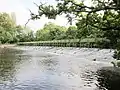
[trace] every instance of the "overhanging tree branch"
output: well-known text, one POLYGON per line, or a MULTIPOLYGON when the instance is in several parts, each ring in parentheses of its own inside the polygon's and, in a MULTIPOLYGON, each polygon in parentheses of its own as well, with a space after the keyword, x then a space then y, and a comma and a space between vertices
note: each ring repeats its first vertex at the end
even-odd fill
MULTIPOLYGON (((33 14, 30 10, 31 16, 32 17, 28 20, 27 24, 30 20, 30 19, 34 20, 35 19, 40 19, 41 16, 45 15, 45 16, 49 18, 47 19, 55 19, 57 15, 60 15, 64 13, 67 14, 73 14, 77 17, 81 15, 78 15, 82 12, 85 12, 86 14, 86 25, 87 25, 89 20, 89 16, 93 13, 95 13, 101 11, 105 11, 109 10, 120 11, 120 7, 118 5, 120 4, 117 2, 114 1, 116 0, 111 1, 113 0, 108 0, 108 2, 103 0, 102 1, 100 0, 94 0, 92 1, 97 1, 97 5, 93 6, 87 6, 83 4, 85 3, 79 2, 81 3, 77 3, 73 0, 61 0, 63 2, 58 2, 57 6, 55 7, 51 5, 47 5, 40 3, 42 4, 38 5, 35 3, 34 3, 38 8, 38 14, 33 14), (100 6, 101 5, 103 6, 100 6)), ((119 27, 109 27, 113 29, 113 28, 115 29, 119 29, 119 27)), ((107 30, 110 28, 102 28, 101 29, 107 30)), ((69 16, 68 18, 67 16, 68 20, 72 20, 69 16)), ((92 25, 97 28, 99 27, 92 25)), ((57 0, 59 1, 61 1, 59 0, 57 0)))

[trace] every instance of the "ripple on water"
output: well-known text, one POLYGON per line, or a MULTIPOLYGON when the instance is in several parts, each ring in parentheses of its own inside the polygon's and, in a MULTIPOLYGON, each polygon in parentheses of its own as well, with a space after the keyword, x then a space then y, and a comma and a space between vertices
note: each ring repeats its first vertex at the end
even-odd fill
POLYGON ((109 60, 113 59, 111 55, 112 55, 113 51, 109 53, 109 50, 104 49, 104 50, 93 49, 83 48, 72 48, 54 47, 56 48, 50 47, 42 47, 36 46, 38 47, 29 46, 31 47, 26 46, 24 47, 17 47, 10 49, 11 48, 2 50, 2 55, 0 52, 0 62, 1 60, 0 67, 0 90, 95 90, 97 82, 97 80, 96 71, 100 68, 104 66, 110 66, 109 61, 109 60), (97 61, 92 61, 95 57, 97 61))

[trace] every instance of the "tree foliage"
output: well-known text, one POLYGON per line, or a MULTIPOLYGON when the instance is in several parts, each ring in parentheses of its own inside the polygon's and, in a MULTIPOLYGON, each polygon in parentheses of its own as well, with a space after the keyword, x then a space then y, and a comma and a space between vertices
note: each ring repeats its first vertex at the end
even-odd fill
POLYGON ((49 22, 49 23, 44 25, 44 28, 37 31, 36 34, 36 39, 38 40, 42 40, 44 41, 47 40, 45 41, 50 40, 57 40, 64 39, 65 38, 65 34, 66 28, 61 26, 59 26, 49 22))
POLYGON ((81 23, 82 22, 78 22, 77 24, 77 28, 76 26, 70 26, 67 28, 56 25, 53 23, 48 23, 44 25, 44 27, 36 32, 36 39, 39 41, 57 40, 68 39, 66 40, 73 39, 77 39, 92 38, 102 38, 103 36, 103 32, 100 30, 95 29, 97 28, 90 27, 90 26, 86 28, 85 26, 83 29, 83 22, 81 23))
POLYGON ((9 30, 9 29, 14 27, 15 25, 13 21, 10 16, 6 13, 0 13, 0 26, 4 28, 5 30, 9 30))
POLYGON ((66 32, 66 39, 76 39, 77 37, 77 28, 75 26, 72 26, 68 27, 68 28, 66 32))
MULTIPOLYGON (((77 36, 77 37, 81 38, 83 36, 87 37, 87 36, 91 35, 92 37, 91 32, 94 32, 92 31, 96 30, 100 32, 99 36, 103 36, 103 33, 105 38, 106 37, 112 41, 114 37, 115 39, 113 43, 115 43, 115 45, 118 38, 119 32, 118 30, 120 29, 120 1, 118 0, 91 0, 91 6, 89 5, 90 6, 85 5, 85 3, 84 1, 70 0, 56 0, 57 2, 57 3, 56 7, 51 5, 42 4, 42 3, 39 5, 36 4, 38 8, 38 14, 35 14, 31 12, 31 19, 39 19, 44 15, 50 19, 55 19, 57 15, 59 15, 66 14, 66 18, 67 16, 69 22, 72 23, 73 19, 77 19, 79 21, 76 24, 79 30, 77 36), (110 33, 114 33, 113 35, 110 33), (103 31, 101 31, 102 29, 103 31), (104 31, 104 33, 102 32, 104 31)), ((98 34, 97 35, 98 37, 98 34)))
POLYGON ((0 43, 13 43, 21 41, 32 41, 34 38, 33 33, 29 28, 25 28, 19 25, 16 25, 16 24, 13 19, 8 15, 10 14, 4 13, 0 13, 0 43))
MULTIPOLYGON (((109 18, 106 18, 106 13, 109 14, 108 11, 112 11, 117 13, 119 16, 120 7, 120 1, 118 0, 92 0, 92 5, 90 6, 86 6, 84 1, 78 1, 78 2, 74 0, 55 0, 58 2, 56 6, 57 7, 51 6, 53 5, 48 5, 42 4, 38 5, 36 4, 38 8, 38 14, 35 14, 31 12, 31 19, 40 19, 41 16, 44 15, 50 19, 55 19, 57 15, 66 14, 66 18, 67 17, 69 22, 72 22, 73 18, 73 17, 78 18, 83 17, 83 11, 85 16, 86 14, 86 24, 89 24, 87 23, 93 19, 90 18, 94 13, 102 11, 103 13, 103 17, 101 18, 106 19, 104 23, 102 21, 101 24, 103 23, 103 26, 95 25, 97 24, 92 23, 92 26, 96 27, 103 30, 114 29, 120 29, 120 26, 115 24, 114 25, 110 24, 109 28, 108 26, 106 28, 106 24, 108 25, 109 21, 110 21, 109 18), (105 22, 105 26, 104 28, 104 24, 105 22)), ((99 22, 100 22, 97 18, 96 22, 99 22)), ((119 18, 118 16, 114 18, 118 19, 119 18)), ((95 17, 93 20, 96 19, 95 17)))

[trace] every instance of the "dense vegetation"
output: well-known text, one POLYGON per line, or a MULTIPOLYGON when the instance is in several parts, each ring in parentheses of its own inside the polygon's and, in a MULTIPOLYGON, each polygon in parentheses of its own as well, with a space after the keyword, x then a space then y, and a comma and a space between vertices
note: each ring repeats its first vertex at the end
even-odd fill
POLYGON ((33 31, 31 30, 27 27, 26 28, 19 25, 16 25, 16 22, 14 20, 9 14, 5 13, 0 13, 0 43, 14 43, 24 41, 33 41, 34 40, 33 31))
POLYGON ((102 38, 103 36, 103 32, 97 29, 91 27, 91 29, 89 28, 82 28, 80 24, 80 22, 77 27, 75 26, 71 26, 67 28, 62 26, 54 25, 56 24, 52 23, 48 22, 50 23, 44 25, 43 29, 38 30, 36 33, 36 37, 38 41, 44 41, 57 40, 70 39, 74 39, 89 38, 102 38))
POLYGON ((16 25, 16 23, 13 18, 11 18, 9 14, 5 13, 0 13, 0 42, 3 43, 13 43, 22 42, 39 41, 43 41, 60 40, 70 40, 68 39, 72 40, 75 39, 74 42, 76 39, 93 38, 103 38, 103 32, 100 30, 93 28, 89 26, 89 29, 87 26, 87 28, 82 26, 83 24, 84 23, 79 21, 76 26, 69 26, 68 28, 63 26, 60 26, 50 22, 45 24, 43 28, 37 31, 35 35, 32 30, 31 31, 29 27, 25 27, 18 25, 16 25))

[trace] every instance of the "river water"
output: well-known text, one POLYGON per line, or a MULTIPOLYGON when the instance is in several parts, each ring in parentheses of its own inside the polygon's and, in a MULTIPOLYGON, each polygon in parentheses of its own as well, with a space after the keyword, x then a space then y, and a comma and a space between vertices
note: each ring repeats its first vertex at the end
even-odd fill
POLYGON ((96 71, 102 67, 107 66, 112 66, 110 62, 114 59, 112 57, 113 53, 113 50, 105 49, 97 50, 99 49, 93 48, 85 48, 59 47, 43 47, 35 46, 37 47, 29 46, 15 46, 17 47, 7 48, 1 48, 0 51, 0 90, 98 90, 97 85, 97 80, 96 71), (96 61, 93 60, 96 59, 96 61))

